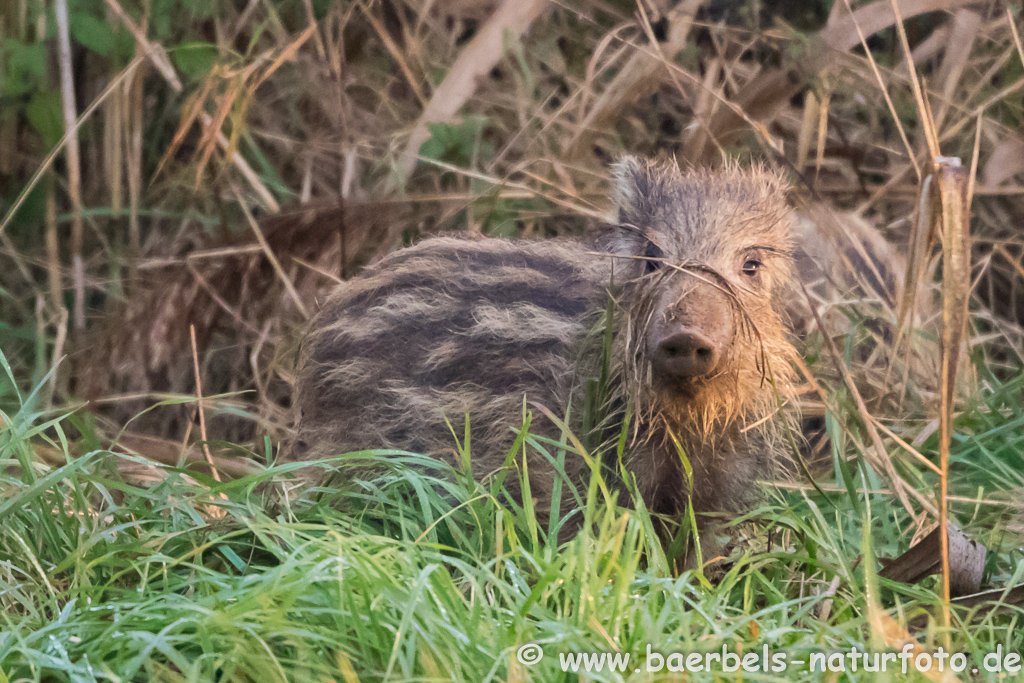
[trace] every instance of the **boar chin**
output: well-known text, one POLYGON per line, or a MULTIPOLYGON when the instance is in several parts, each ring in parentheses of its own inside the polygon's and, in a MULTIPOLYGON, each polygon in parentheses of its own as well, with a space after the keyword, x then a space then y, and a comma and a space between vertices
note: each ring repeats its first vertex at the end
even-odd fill
POLYGON ((762 420, 774 413, 776 401, 772 387, 759 376, 747 376, 749 373, 732 373, 724 372, 711 377, 696 379, 684 382, 653 378, 649 400, 651 417, 678 432, 699 436, 704 440, 712 440, 762 420))

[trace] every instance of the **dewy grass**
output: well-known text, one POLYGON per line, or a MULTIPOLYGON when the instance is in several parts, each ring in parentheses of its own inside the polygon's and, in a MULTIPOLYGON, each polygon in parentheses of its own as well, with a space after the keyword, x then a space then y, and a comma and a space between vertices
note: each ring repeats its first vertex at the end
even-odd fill
MULTIPOLYGON (((902 623, 937 607, 935 580, 911 587, 882 581, 878 594, 869 590, 865 556, 893 556, 905 549, 908 522, 885 494, 822 497, 817 491, 769 491, 762 506, 728 528, 738 540, 711 582, 690 571, 672 574, 650 516, 639 503, 607 496, 600 467, 579 491, 565 480, 561 496, 576 500, 574 515, 541 529, 531 505, 516 506, 501 495, 505 479, 521 476, 523 447, 543 448, 556 462, 572 455, 572 439, 546 443, 528 433, 528 420, 509 458, 508 472, 482 482, 422 455, 373 450, 314 464, 277 466, 266 473, 219 484, 202 475, 169 468, 165 479, 148 490, 125 485, 116 474, 116 454, 93 450, 56 469, 39 464, 33 451, 41 443, 68 453, 61 416, 35 412, 27 399, 9 406, 0 438, 0 680, 323 681, 523 681, 576 680, 573 661, 588 680, 659 680, 678 675, 668 670, 695 652, 785 655, 785 671, 725 672, 722 664, 686 674, 692 681, 725 678, 820 680, 809 664, 820 653, 846 664, 845 680, 876 680, 877 673, 851 672, 847 653, 887 648, 872 622, 872 600, 902 623), (374 479, 306 490, 283 487, 301 466, 336 468, 342 482, 346 468, 370 460, 380 466, 374 479), (576 654, 630 654, 626 670, 584 670, 576 654), (559 542, 559 530, 566 524, 580 527, 575 538, 559 542)), ((962 419, 979 436, 961 439, 957 462, 977 459, 967 444, 999 458, 1007 445, 1020 441, 1021 429, 1005 393, 995 392, 992 406, 962 419)), ((1020 612, 1010 609, 954 634, 953 645, 976 667, 999 646, 1004 653, 1024 651, 1020 612)), ((1012 586, 1024 577, 1024 561, 1014 545, 986 538, 996 556, 989 571, 997 585, 1012 586)), ((993 467, 988 493, 1013 484, 1008 470, 993 467)), ((938 640, 933 624, 918 639, 929 651, 938 640)), ((1007 507, 999 534, 1014 534, 1007 507)), ((473 448, 468 427, 460 433, 461 448, 473 448)), ((860 487, 871 482, 854 463, 860 487)))

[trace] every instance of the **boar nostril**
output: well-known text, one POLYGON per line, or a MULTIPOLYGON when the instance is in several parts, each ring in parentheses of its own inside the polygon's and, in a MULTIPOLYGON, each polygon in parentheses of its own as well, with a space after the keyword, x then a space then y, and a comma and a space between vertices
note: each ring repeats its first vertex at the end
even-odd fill
POLYGON ((657 345, 653 360, 657 370, 671 377, 681 379, 694 378, 710 374, 715 368, 719 355, 712 340, 697 329, 682 326, 665 338, 657 345))

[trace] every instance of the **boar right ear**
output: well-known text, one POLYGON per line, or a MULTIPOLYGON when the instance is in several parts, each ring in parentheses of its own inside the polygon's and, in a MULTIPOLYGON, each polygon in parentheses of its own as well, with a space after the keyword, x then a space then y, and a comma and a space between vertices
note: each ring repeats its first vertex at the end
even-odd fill
POLYGON ((651 177, 649 170, 649 162, 645 162, 634 156, 629 155, 620 159, 612 168, 613 194, 615 220, 621 224, 631 223, 641 212, 641 207, 650 191, 651 177))
POLYGON ((649 221, 659 205, 665 204, 665 195, 669 187, 681 180, 680 171, 674 160, 670 161, 658 161, 631 156, 624 156, 612 169, 615 220, 620 224, 642 226, 649 221))
POLYGON ((646 264, 659 264, 662 257, 662 250, 652 239, 650 232, 650 223, 653 211, 658 202, 658 195, 662 190, 666 167, 646 159, 626 155, 612 167, 613 212, 613 228, 607 235, 606 248, 612 253, 631 256, 624 264, 627 272, 636 271, 635 275, 643 274, 646 264))

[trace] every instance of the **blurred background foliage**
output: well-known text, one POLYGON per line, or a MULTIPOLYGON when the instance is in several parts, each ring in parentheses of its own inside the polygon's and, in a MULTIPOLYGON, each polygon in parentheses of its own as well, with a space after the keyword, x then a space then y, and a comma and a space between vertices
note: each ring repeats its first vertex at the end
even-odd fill
MULTIPOLYGON (((607 165, 624 152, 676 157, 684 166, 759 161, 784 169, 805 217, 823 206, 864 243, 883 272, 865 278, 866 265, 836 246, 831 255, 853 272, 851 289, 834 288, 814 301, 841 341, 874 410, 900 420, 891 426, 913 442, 935 406, 935 379, 923 371, 936 347, 908 350, 907 372, 893 372, 891 346, 898 327, 907 250, 928 165, 927 132, 912 81, 919 74, 943 154, 962 158, 977 177, 973 188, 974 280, 970 350, 980 364, 964 396, 1016 376, 1022 356, 1021 260, 1024 56, 1019 43, 1020 2, 914 0, 894 19, 891 1, 585 0, 578 3, 402 0, 124 0, 7 0, 0 9, 0 259, 0 341, 20 382, 42 384, 39 405, 85 405, 91 427, 113 439, 123 428, 179 441, 190 432, 196 411, 181 400, 195 394, 194 352, 208 403, 211 437, 235 441, 286 440, 290 428, 289 397, 297 331, 328 287, 401 244, 445 229, 529 239, 583 233, 607 211, 607 165), (58 18, 66 15, 70 50, 62 55, 58 18), (78 121, 73 152, 64 134, 70 120, 78 121)), ((801 329, 806 361, 825 386, 844 392, 829 369, 820 330, 801 329)), ((806 243, 833 242, 828 221, 814 221, 806 243)), ((924 336, 938 313, 926 307, 916 313, 924 336)), ((2 378, 0 392, 13 401, 11 379, 2 378)))

